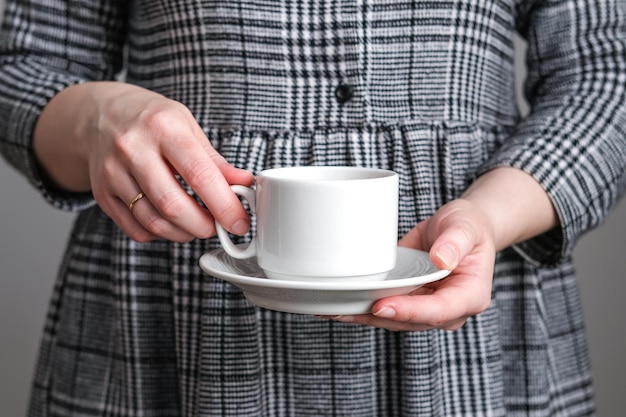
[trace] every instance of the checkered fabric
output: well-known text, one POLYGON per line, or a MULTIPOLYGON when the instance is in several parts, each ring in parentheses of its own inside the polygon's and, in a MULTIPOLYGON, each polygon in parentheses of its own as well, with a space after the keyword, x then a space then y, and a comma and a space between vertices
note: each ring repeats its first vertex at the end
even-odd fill
POLYGON ((0 150, 55 207, 80 211, 55 286, 32 391, 30 416, 145 416, 435 416, 593 416, 593 394, 582 312, 570 255, 577 237, 600 223, 626 187, 626 55, 623 0, 416 0, 185 0, 8 0, 0 46, 0 150), (126 238, 86 195, 69 195, 42 182, 32 155, 31 135, 39 113, 54 94, 71 84, 113 78, 125 65, 127 80, 187 104, 216 148, 233 164, 254 172, 271 167, 299 165, 356 165, 392 169, 400 174, 400 234, 461 193, 478 174, 497 166, 514 166, 529 172, 547 189, 558 211, 563 227, 498 254, 491 307, 457 331, 393 332, 256 308, 234 286, 200 272, 197 258, 219 244, 213 239, 182 244, 159 241, 141 245, 126 238), (526 92, 533 109, 523 120, 515 107, 513 77, 513 37, 516 30, 529 41, 526 92))

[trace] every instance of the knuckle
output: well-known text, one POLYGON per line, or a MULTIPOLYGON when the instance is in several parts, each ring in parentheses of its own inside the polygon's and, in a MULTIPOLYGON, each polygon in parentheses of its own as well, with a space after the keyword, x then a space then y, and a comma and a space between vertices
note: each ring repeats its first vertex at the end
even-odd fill
POLYGON ((169 224, 166 220, 159 216, 151 216, 145 220, 144 227, 152 234, 157 236, 164 237, 167 233, 169 229, 169 224))
POLYGON ((139 243, 145 243, 150 241, 154 239, 154 235, 152 235, 149 231, 138 225, 136 227, 128 228, 123 231, 128 235, 128 237, 135 241, 139 243))
POLYGON ((207 160, 195 160, 188 163, 183 169, 181 173, 182 177, 193 187, 201 187, 212 188, 217 184, 219 177, 218 172, 213 165, 207 162, 207 160))
POLYGON ((147 231, 141 230, 137 230, 129 233, 128 234, 131 239, 136 242, 141 243, 145 243, 150 241, 153 240, 153 236, 147 231))
POLYGON ((237 213, 238 208, 237 203, 228 203, 224 201, 221 203, 224 204, 221 209, 216 210, 214 214, 216 219, 221 219, 224 223, 228 223, 230 222, 224 220, 224 219, 231 218, 232 214, 237 213))
POLYGON ((170 240, 172 240, 178 243, 188 243, 192 241, 195 237, 193 235, 187 234, 186 233, 175 237, 170 240))
POLYGON ((485 311, 489 308, 491 304, 491 300, 490 297, 486 297, 485 299, 481 301, 471 313, 470 315, 476 315, 481 313, 485 311))
POLYGON ((474 226, 469 222, 464 227, 460 227, 459 232, 463 238, 463 242, 467 248, 471 248, 478 240, 474 226))
POLYGON ((429 324, 437 328, 442 328, 446 326, 446 325, 450 320, 449 314, 448 313, 445 309, 439 308, 433 314, 429 324))
POLYGON ((170 107, 166 107, 160 106, 161 107, 147 109, 139 116, 146 128, 149 132, 158 133, 166 131, 170 129, 178 123, 177 120, 176 113, 171 111, 170 107))
POLYGON ((100 171, 98 176, 100 180, 106 183, 112 183, 116 177, 119 176, 120 170, 119 166, 114 159, 110 158, 105 158, 101 165, 100 171))
POLYGON ((469 222, 464 219, 458 221, 449 228, 449 232, 451 236, 454 236, 454 239, 457 245, 461 245, 461 248, 469 248, 473 246, 476 241, 476 234, 473 225, 469 222))
POLYGON ((127 161, 134 161, 137 156, 137 140, 138 142, 137 136, 134 132, 130 131, 127 131, 116 134, 113 140, 113 147, 115 155, 118 155, 122 160, 127 161))
POLYGON ((170 219, 175 219, 180 218, 181 214, 184 210, 187 202, 181 192, 177 191, 171 191, 162 195, 159 199, 157 203, 158 210, 165 218, 170 219))
POLYGON ((196 237, 200 238, 201 239, 207 239, 215 235, 216 233, 215 228, 212 223, 213 222, 207 222, 206 226, 198 229, 195 232, 196 237))

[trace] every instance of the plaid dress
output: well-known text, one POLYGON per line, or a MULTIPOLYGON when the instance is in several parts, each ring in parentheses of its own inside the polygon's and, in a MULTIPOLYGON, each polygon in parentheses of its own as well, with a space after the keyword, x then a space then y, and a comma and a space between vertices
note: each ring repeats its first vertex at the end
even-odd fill
POLYGON ((626 85, 625 6, 623 0, 442 0, 420 1, 398 0, 134 0, 9 0, 0 41, 0 150, 55 207, 79 212, 58 277, 44 331, 29 413, 31 417, 76 416, 302 416, 585 416, 594 414, 592 382, 581 306, 570 256, 577 237, 600 223, 625 189, 626 133, 626 85), (233 164, 253 172, 272 167, 300 165, 353 165, 392 169, 400 174, 400 236, 464 190, 477 175, 498 166, 513 166, 529 172, 546 188, 560 216, 562 227, 498 253, 491 306, 458 331, 394 332, 261 309, 249 303, 237 288, 203 273, 197 265, 201 254, 219 245, 215 239, 179 244, 162 241, 140 244, 130 241, 94 203, 90 195, 67 194, 42 181, 33 158, 31 139, 38 114, 55 93, 76 82, 111 79, 124 67, 127 81, 156 91, 188 105, 214 146, 233 164), (527 90, 531 113, 522 120, 514 103, 513 38, 516 30, 529 41, 527 90))

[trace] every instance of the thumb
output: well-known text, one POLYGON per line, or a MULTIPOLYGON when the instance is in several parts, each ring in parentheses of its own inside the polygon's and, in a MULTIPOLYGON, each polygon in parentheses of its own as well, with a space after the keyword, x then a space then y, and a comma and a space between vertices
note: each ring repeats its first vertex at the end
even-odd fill
POLYGON ((466 257, 473 249, 477 243, 477 234, 472 224, 467 222, 456 222, 449 225, 445 229, 435 241, 430 250, 430 258, 434 265, 442 269, 452 270, 456 268, 462 259, 466 257))

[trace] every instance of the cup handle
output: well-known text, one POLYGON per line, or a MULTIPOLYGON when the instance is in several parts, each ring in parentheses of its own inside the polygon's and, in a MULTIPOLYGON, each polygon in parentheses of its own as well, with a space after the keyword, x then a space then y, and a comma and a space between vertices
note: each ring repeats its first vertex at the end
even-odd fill
MULTIPOLYGON (((227 231, 216 221, 215 224, 218 237, 225 251, 232 257, 238 259, 246 259, 256 255, 256 239, 254 236, 249 245, 244 248, 237 246, 233 243, 227 231)), ((231 188, 233 192, 248 201, 252 214, 256 214, 256 195, 254 189, 240 185, 232 185, 231 188)))

